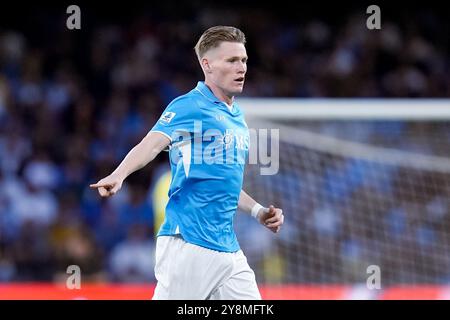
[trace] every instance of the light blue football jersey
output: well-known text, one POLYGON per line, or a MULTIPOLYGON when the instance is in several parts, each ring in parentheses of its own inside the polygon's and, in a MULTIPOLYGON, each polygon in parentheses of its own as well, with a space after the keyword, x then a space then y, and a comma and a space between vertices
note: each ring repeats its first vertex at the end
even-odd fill
POLYGON ((167 107, 151 131, 163 133, 171 140, 169 155, 171 165, 172 179, 169 191, 169 199, 166 209, 165 219, 157 236, 180 234, 187 242, 218 251, 234 252, 240 249, 233 227, 233 223, 243 182, 244 170, 249 148, 249 132, 242 111, 235 102, 231 108, 217 98, 201 80, 193 90, 173 100, 167 107))

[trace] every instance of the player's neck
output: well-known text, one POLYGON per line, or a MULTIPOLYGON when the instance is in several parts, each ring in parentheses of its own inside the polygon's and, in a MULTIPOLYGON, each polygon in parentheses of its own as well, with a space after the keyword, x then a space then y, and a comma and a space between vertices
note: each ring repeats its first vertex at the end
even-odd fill
POLYGON ((222 90, 216 86, 210 83, 209 81, 205 80, 205 84, 219 100, 225 103, 229 106, 232 106, 234 100, 234 96, 230 96, 228 95, 222 90))

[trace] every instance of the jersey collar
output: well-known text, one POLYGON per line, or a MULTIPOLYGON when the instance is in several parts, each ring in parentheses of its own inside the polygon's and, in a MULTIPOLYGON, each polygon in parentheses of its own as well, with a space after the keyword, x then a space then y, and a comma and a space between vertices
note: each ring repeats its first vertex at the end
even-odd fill
POLYGON ((205 97, 209 100, 215 103, 221 103, 221 102, 213 93, 204 82, 205 81, 198 81, 198 83, 195 89, 196 90, 198 91, 205 97))
POLYGON ((231 109, 222 101, 218 99, 210 89, 204 82, 205 81, 198 81, 198 83, 195 89, 195 90, 199 91, 202 95, 210 101, 216 104, 218 104, 222 106, 228 110, 229 112, 233 113, 234 109, 234 101, 231 107, 231 109))

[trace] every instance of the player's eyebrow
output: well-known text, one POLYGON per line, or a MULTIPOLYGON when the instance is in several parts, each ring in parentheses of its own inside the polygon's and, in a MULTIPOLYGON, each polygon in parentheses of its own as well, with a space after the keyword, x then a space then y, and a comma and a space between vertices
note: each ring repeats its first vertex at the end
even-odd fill
POLYGON ((248 59, 248 57, 246 56, 240 56, 242 57, 237 56, 233 56, 226 59, 228 61, 242 60, 247 61, 248 59))

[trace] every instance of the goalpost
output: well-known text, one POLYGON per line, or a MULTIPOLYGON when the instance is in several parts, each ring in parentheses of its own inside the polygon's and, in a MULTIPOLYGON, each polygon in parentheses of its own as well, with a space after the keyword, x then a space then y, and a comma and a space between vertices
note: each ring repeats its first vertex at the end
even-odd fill
POLYGON ((318 298, 333 299, 400 299, 419 298, 432 299, 449 298, 447 286, 450 282, 450 99, 275 99, 241 98, 237 101, 244 110, 249 128, 279 129, 279 169, 276 175, 261 175, 260 165, 247 164, 244 189, 262 204, 274 204, 284 209, 285 223, 280 234, 274 235, 252 222, 244 215, 237 215, 235 223, 240 242, 266 297, 286 299, 318 298))

